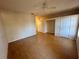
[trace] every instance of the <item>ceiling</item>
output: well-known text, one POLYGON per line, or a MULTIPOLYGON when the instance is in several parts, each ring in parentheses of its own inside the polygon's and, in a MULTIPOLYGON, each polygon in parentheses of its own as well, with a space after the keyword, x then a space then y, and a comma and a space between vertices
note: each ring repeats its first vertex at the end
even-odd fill
POLYGON ((42 5, 44 1, 45 0, 0 0, 0 9, 9 10, 10 11, 23 12, 27 12, 25 13, 30 12, 31 13, 32 12, 36 14, 37 15, 43 15, 51 13, 53 13, 65 10, 77 7, 79 6, 79 0, 47 0, 47 5, 50 9, 42 9, 42 6, 44 5, 42 5), (55 8, 50 8, 51 7, 57 7, 55 8))

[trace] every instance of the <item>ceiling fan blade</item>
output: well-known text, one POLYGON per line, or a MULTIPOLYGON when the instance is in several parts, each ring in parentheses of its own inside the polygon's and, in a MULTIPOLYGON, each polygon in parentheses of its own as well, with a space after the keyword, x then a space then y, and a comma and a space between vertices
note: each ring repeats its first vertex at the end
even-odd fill
POLYGON ((56 9, 56 7, 48 7, 45 9, 56 9))

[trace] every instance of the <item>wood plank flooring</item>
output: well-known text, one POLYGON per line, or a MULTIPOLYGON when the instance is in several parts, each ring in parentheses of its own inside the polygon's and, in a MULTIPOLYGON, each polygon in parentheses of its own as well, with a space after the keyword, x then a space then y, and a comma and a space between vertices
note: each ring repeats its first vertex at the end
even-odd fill
POLYGON ((75 40, 72 40, 64 38, 57 37, 50 34, 46 34, 41 33, 37 34, 36 36, 34 36, 20 40, 10 43, 9 44, 8 53, 9 51, 8 55, 8 59, 79 59, 77 57, 76 42, 75 40))

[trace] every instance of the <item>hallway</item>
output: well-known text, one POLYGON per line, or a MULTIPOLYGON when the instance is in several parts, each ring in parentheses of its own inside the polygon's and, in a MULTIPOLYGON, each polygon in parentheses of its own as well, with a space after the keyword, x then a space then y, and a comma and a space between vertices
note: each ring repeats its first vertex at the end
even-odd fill
POLYGON ((8 51, 9 51, 8 55, 8 59, 77 59, 77 54, 76 45, 76 41, 74 40, 72 40, 64 38, 57 37, 50 34, 38 33, 37 35, 27 38, 20 40, 10 43, 9 42, 9 46, 8 51))

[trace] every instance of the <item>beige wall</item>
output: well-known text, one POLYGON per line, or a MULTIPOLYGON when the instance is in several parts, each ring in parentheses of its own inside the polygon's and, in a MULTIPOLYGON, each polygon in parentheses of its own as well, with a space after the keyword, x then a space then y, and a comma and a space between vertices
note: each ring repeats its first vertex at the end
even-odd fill
POLYGON ((47 31, 47 27, 46 22, 44 17, 36 16, 36 24, 37 32, 39 32, 46 33, 47 31))
POLYGON ((4 12, 1 14, 3 18, 3 22, 5 27, 6 33, 7 39, 8 37, 8 42, 12 42, 17 40, 31 36, 36 34, 36 31, 35 20, 34 16, 30 14, 17 13, 11 12, 4 12))
POLYGON ((1 12, 0 13, 0 59, 7 59, 7 54, 8 44, 7 40, 8 41, 6 38, 4 28, 2 21, 1 12))

